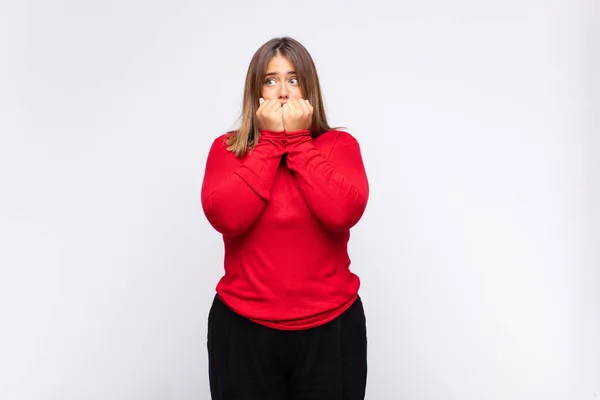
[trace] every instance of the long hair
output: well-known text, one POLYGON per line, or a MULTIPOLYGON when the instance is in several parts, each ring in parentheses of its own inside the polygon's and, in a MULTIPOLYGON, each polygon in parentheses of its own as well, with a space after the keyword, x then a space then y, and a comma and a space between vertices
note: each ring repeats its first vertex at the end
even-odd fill
POLYGON ((324 109, 319 79, 315 65, 311 56, 305 47, 296 40, 289 37, 281 37, 272 39, 265 43, 256 51, 251 60, 246 75, 240 125, 238 129, 231 132, 227 139, 228 150, 234 152, 237 157, 241 157, 254 147, 258 140, 260 134, 256 119, 256 112, 259 106, 259 99, 261 95, 267 66, 270 60, 276 55, 280 55, 286 58, 294 65, 302 94, 314 108, 312 123, 310 128, 311 136, 316 137, 331 129, 328 123, 324 109))

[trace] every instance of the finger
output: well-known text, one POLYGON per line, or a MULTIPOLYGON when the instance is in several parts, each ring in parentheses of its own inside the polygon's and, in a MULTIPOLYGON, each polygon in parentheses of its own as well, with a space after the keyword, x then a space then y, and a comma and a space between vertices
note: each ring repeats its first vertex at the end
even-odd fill
POLYGON ((311 105, 309 100, 307 98, 306 102, 307 108, 310 113, 310 115, 312 115, 314 110, 314 107, 311 105))
POLYGON ((278 102, 275 102, 277 103, 273 105, 273 112, 278 113, 283 113, 285 107, 278 102))
POLYGON ((295 107, 296 105, 296 112, 298 117, 304 117, 309 114, 309 110, 305 107, 305 103, 303 99, 297 99, 296 102, 295 107))
POLYGON ((277 112, 278 109, 282 107, 281 106, 279 102, 275 100, 269 100, 270 103, 269 104, 266 110, 267 113, 270 114, 277 112))
POLYGON ((260 106, 259 105, 259 110, 263 116, 267 114, 268 114, 269 107, 271 106, 272 102, 271 100, 267 100, 263 99, 263 100, 260 106))
POLYGON ((259 98, 259 106, 257 110, 257 113, 262 113, 267 105, 269 104, 268 100, 266 100, 263 98, 259 98))
POLYGON ((310 114, 310 105, 307 100, 302 99, 299 101, 299 105, 300 107, 306 115, 310 114))
POLYGON ((281 108, 282 115, 281 113, 282 118, 284 121, 287 120, 289 121, 291 117, 291 107, 290 103, 285 103, 281 108))
POLYGON ((298 100, 296 99, 294 100, 293 100, 289 103, 288 104, 290 105, 290 109, 291 115, 292 115, 296 116, 300 110, 298 104, 298 100))

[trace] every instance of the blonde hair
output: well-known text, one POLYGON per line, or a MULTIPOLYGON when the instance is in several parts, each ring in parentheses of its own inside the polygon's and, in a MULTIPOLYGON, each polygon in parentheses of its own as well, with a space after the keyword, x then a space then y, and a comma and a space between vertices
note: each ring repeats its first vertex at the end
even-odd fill
POLYGON ((273 38, 265 43, 256 51, 251 60, 246 75, 240 125, 238 129, 229 133, 226 140, 228 147, 237 157, 242 157, 255 146, 260 135, 256 119, 256 112, 258 108, 267 66, 270 60, 276 55, 280 55, 286 58, 294 65, 302 94, 314 108, 313 119, 310 129, 312 137, 316 137, 327 131, 332 129, 328 124, 324 109, 319 79, 313 59, 305 47, 296 40, 289 37, 273 38))

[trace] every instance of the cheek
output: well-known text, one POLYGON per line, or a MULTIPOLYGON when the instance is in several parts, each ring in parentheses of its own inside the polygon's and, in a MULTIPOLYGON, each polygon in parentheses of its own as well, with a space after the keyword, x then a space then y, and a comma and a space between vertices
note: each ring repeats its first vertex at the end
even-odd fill
POLYGON ((268 100, 268 99, 272 99, 277 98, 275 97, 273 88, 265 86, 263 86, 261 93, 261 97, 268 100))
POLYGON ((300 88, 300 87, 297 86, 290 89, 290 97, 292 97, 294 99, 299 99, 303 98, 302 92, 300 88))

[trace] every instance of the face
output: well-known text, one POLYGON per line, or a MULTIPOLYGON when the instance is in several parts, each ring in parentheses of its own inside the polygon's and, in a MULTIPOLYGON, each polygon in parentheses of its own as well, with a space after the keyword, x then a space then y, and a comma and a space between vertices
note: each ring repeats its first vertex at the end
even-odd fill
POLYGON ((295 72, 295 68, 291 62, 286 58, 280 55, 275 55, 268 63, 262 87, 261 97, 267 100, 277 100, 284 105, 287 101, 302 98, 301 89, 295 72))

